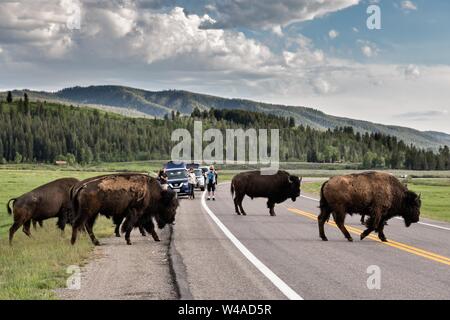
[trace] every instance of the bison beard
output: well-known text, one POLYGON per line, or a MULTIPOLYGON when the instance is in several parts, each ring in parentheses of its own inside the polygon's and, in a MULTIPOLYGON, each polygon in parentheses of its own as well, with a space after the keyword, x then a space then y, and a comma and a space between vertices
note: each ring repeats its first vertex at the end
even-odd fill
POLYGON ((408 228, 411 224, 419 221, 421 201, 419 196, 413 192, 408 190, 399 180, 390 174, 377 172, 367 172, 365 173, 334 177, 330 179, 322 185, 321 191, 320 208, 321 212, 318 217, 319 233, 322 240, 327 241, 324 230, 324 225, 329 219, 332 214, 337 226, 349 241, 353 240, 344 224, 346 213, 351 215, 357 213, 364 215, 368 215, 369 219, 366 223, 367 228, 360 236, 361 240, 368 236, 371 232, 376 231, 381 241, 387 241, 383 231, 387 221, 394 216, 400 216, 404 218, 405 224, 408 228))
POLYGON ((14 213, 14 222, 9 231, 9 243, 11 244, 16 231, 23 225, 23 232, 30 237, 31 235, 30 227, 32 222, 37 222, 42 226, 42 221, 50 218, 57 217, 57 225, 63 232, 69 216, 72 210, 70 198, 70 190, 79 180, 72 178, 63 178, 51 182, 41 186, 17 198, 10 199, 7 204, 7 210, 10 215, 14 213), (13 204, 13 210, 10 205, 11 201, 13 204))
POLYGON ((127 244, 131 244, 130 233, 135 226, 140 225, 146 230, 159 240, 154 230, 152 218, 156 219, 158 225, 161 229, 168 223, 174 222, 178 201, 175 193, 171 190, 163 190, 159 183, 155 179, 143 174, 134 174, 130 173, 102 176, 85 180, 74 186, 72 194, 72 201, 75 213, 71 243, 75 244, 78 231, 84 226, 92 241, 96 245, 100 245, 93 232, 93 226, 99 213, 108 217, 113 217, 114 222, 120 224, 125 218, 122 228, 127 244))
POLYGON ((230 192, 234 198, 235 211, 239 215, 247 215, 242 206, 242 201, 247 194, 251 199, 260 197, 264 198, 268 198, 267 205, 271 216, 275 216, 274 207, 276 203, 281 203, 290 197, 294 202, 300 194, 301 177, 300 179, 296 176, 289 175, 289 173, 280 170, 275 175, 262 175, 260 171, 256 171, 244 172, 237 175, 232 179, 230 192))

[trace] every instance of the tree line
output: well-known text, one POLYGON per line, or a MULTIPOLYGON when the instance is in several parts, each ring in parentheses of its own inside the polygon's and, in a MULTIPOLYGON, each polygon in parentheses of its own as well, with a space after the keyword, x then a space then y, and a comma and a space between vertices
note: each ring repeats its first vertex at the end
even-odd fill
POLYGON ((192 132, 196 120, 202 120, 204 130, 212 127, 222 130, 230 128, 280 129, 280 160, 331 163, 343 162, 348 163, 359 163, 361 168, 367 169, 376 168, 423 170, 450 170, 450 152, 448 146, 444 146, 436 153, 406 144, 395 137, 376 133, 356 133, 352 127, 339 127, 332 130, 322 131, 303 125, 297 126, 293 118, 285 118, 263 113, 229 109, 194 110, 190 116, 183 116, 175 111, 161 119, 151 119, 130 118, 96 109, 82 108, 47 102, 30 102, 25 95, 21 100, 0 102, 0 162, 30 163, 39 162, 51 163, 57 160, 65 160, 71 163, 87 164, 94 162, 102 162, 169 159, 172 147, 178 142, 171 142, 172 131, 178 128, 186 128, 192 132))

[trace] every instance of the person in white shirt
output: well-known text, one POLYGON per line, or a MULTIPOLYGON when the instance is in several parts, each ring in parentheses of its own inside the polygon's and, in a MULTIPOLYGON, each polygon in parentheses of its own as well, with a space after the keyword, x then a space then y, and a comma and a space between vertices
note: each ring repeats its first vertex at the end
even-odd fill
POLYGON ((190 168, 188 174, 189 193, 189 199, 195 199, 194 188, 196 184, 196 176, 193 168, 190 168))

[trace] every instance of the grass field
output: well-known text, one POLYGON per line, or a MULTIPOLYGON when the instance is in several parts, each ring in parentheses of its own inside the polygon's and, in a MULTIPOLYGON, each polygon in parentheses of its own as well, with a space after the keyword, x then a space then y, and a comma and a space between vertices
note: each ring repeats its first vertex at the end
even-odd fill
MULTIPOLYGON (((67 276, 66 269, 68 265, 82 265, 91 252, 93 248, 87 236, 83 233, 75 246, 71 246, 69 241, 71 229, 68 227, 63 237, 60 232, 55 226, 56 220, 52 219, 44 222, 44 228, 38 228, 36 231, 32 230, 33 238, 29 238, 20 230, 15 234, 13 246, 9 246, 7 236, 8 230, 12 222, 12 217, 6 213, 6 203, 9 198, 23 194, 38 186, 55 179, 70 176, 82 179, 99 174, 95 172, 80 172, 45 170, 0 170, 0 184, 2 188, 0 192, 0 299, 55 299, 52 289, 65 286, 67 276)), ((99 237, 113 235, 112 222, 104 218, 100 218, 96 223, 95 232, 99 237)))
MULTIPOLYGON (((421 215, 427 218, 450 222, 450 179, 446 179, 438 178, 434 179, 415 178, 408 180, 408 188, 417 193, 421 193, 422 202, 421 215)), ((319 198, 321 184, 323 182, 311 182, 302 184, 302 192, 314 195, 319 198)))

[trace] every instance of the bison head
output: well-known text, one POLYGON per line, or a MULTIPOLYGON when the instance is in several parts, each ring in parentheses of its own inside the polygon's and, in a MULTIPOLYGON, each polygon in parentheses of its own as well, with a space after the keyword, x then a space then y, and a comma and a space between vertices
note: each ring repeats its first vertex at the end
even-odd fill
POLYGON ((419 221, 421 203, 420 194, 419 196, 415 193, 411 191, 406 191, 403 204, 403 216, 405 223, 406 227, 408 227, 413 223, 415 223, 419 221))
POLYGON ((298 176, 289 175, 289 193, 291 200, 295 202, 297 197, 301 196, 300 195, 300 189, 302 178, 296 177, 298 176))
POLYGON ((155 219, 160 229, 164 228, 166 224, 170 224, 174 223, 175 219, 176 211, 179 205, 179 203, 176 192, 170 189, 165 190, 161 190, 161 197, 160 202, 158 207, 158 211, 155 216, 155 219))

